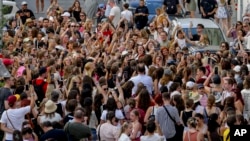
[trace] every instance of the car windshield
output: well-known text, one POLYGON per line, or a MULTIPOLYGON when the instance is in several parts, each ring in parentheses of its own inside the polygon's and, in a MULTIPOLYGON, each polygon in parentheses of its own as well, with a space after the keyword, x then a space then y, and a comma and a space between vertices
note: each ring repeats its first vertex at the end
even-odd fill
POLYGON ((157 2, 153 1, 148 1, 147 0, 146 5, 149 11, 149 14, 156 14, 156 11, 154 11, 158 8, 161 8, 162 6, 162 2, 161 1, 157 2))
MULTIPOLYGON (((221 42, 225 41, 223 35, 223 33, 217 28, 205 28, 204 30, 204 34, 206 34, 207 35, 209 40, 209 44, 215 46, 219 46, 221 42)), ((184 31, 186 36, 189 37, 187 36, 188 34, 188 28, 183 28, 183 32, 184 31)), ((196 34, 197 32, 196 33, 196 28, 192 28, 191 31, 192 35, 196 34)))

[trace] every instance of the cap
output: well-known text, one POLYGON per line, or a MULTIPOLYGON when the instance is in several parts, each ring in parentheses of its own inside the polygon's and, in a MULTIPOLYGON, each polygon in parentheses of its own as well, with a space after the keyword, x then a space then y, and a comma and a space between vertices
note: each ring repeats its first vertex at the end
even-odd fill
POLYGON ((38 21, 43 21, 44 18, 43 17, 39 17, 38 21))
POLYGON ((47 72, 47 71, 46 67, 42 67, 41 69, 40 67, 39 74, 40 75, 41 75, 47 72))
POLYGON ((204 88, 204 85, 202 84, 198 84, 197 87, 199 89, 204 88))
POLYGON ((65 12, 60 16, 66 17, 70 17, 70 13, 69 12, 65 12))
POLYGON ((194 82, 190 81, 189 81, 186 83, 186 87, 191 88, 193 88, 195 84, 194 82))
POLYGON ((14 96, 16 97, 16 101, 20 100, 20 94, 15 94, 14 96))
POLYGON ((20 4, 23 5, 27 5, 27 3, 28 2, 24 1, 20 4))
POLYGON ((2 61, 5 66, 8 66, 13 64, 14 62, 14 60, 13 59, 3 58, 2 61))
POLYGON ((233 70, 238 73, 239 71, 240 73, 241 68, 242 67, 238 65, 234 67, 233 70))
POLYGON ((8 101, 9 105, 14 105, 17 100, 16 96, 12 95, 8 97, 8 101))
POLYGON ((165 75, 172 75, 172 71, 169 69, 165 69, 164 72, 165 75))
POLYGON ((124 52, 123 50, 121 55, 124 56, 128 54, 128 51, 124 50, 124 52))

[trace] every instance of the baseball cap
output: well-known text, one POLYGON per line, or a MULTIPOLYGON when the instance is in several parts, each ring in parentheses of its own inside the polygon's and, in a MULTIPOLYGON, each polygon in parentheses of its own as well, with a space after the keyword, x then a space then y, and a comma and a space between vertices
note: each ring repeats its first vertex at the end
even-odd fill
POLYGON ((27 3, 28 2, 24 1, 20 4, 23 5, 27 5, 27 3))
POLYGON ((234 67, 233 70, 238 73, 239 71, 240 73, 241 68, 242 67, 238 65, 234 67))
POLYGON ((13 95, 12 95, 8 97, 8 101, 9 105, 14 105, 17 100, 17 97, 13 95))
POLYGON ((66 17, 70 17, 70 13, 69 12, 65 12, 60 16, 66 17))
POLYGON ((204 85, 203 84, 199 84, 197 85, 198 89, 204 88, 204 85))

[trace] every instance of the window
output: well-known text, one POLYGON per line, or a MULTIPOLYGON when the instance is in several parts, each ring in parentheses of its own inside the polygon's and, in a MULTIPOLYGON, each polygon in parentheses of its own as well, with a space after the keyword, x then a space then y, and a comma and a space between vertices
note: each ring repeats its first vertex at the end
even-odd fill
POLYGON ((3 10, 2 8, 3 14, 3 15, 10 14, 12 12, 13 6, 7 5, 3 5, 3 10))

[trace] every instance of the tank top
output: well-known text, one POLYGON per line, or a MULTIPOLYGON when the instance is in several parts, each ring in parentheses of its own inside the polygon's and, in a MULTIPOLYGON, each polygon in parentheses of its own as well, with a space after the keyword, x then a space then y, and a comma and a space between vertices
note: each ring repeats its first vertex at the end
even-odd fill
POLYGON ((188 131, 186 133, 183 141, 199 141, 197 140, 198 132, 198 131, 192 133, 188 131))
POLYGON ((193 110, 191 111, 187 111, 189 112, 183 111, 182 115, 182 119, 185 126, 186 128, 187 126, 187 120, 191 117, 192 117, 193 110))
POLYGON ((223 141, 230 141, 229 131, 230 132, 229 128, 228 127, 224 132, 223 135, 223 141))

